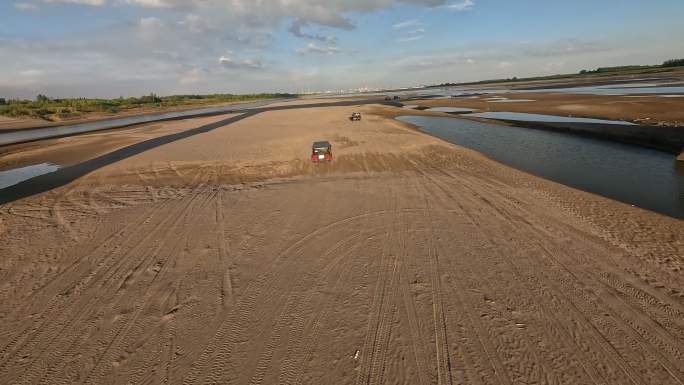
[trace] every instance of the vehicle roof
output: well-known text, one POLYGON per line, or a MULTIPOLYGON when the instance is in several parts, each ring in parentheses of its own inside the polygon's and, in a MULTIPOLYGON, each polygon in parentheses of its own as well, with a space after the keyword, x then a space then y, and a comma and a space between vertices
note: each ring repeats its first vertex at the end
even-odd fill
POLYGON ((331 147, 331 144, 327 141, 317 141, 313 143, 312 147, 315 148, 327 148, 331 147))

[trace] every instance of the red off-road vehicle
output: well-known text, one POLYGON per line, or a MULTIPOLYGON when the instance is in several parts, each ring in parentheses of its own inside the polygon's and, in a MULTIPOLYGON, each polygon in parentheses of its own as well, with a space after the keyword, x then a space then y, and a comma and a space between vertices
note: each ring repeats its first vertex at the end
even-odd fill
POLYGON ((319 162, 332 161, 333 158, 332 153, 332 145, 327 141, 318 141, 313 143, 312 147, 312 151, 311 160, 314 162, 319 162))

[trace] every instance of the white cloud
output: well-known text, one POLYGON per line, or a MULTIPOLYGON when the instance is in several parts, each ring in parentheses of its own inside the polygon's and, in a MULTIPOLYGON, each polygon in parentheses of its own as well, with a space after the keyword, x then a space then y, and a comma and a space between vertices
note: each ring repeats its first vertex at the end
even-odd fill
MULTIPOLYGON (((400 38, 396 39, 397 42, 402 43, 406 43, 420 40, 424 38, 426 31, 424 28, 418 28, 406 31, 405 32, 405 36, 400 38)), ((409 24, 405 23, 401 28, 406 28, 410 26, 415 26, 418 24, 412 23, 409 24)))
POLYGON ((206 80, 205 75, 208 71, 202 68, 198 67, 194 67, 182 74, 179 78, 178 83, 183 86, 193 85, 201 83, 206 80))
POLYGON ((26 77, 34 77, 41 76, 43 73, 43 71, 32 69, 28 70, 24 70, 19 72, 19 75, 26 77))
POLYGON ((105 5, 106 1, 107 0, 43 0, 43 2, 48 3, 59 4, 57 3, 70 4, 84 5, 91 6, 101 6, 105 5))
POLYGON ((235 60, 229 56, 221 56, 219 59, 219 63, 224 67, 232 69, 250 69, 254 70, 261 69, 264 67, 263 63, 259 60, 255 59, 251 59, 235 60))
POLYGON ((203 33, 213 29, 210 22, 204 18, 198 15, 190 13, 191 14, 186 15, 184 19, 178 22, 179 25, 186 27, 189 32, 194 33, 203 33))
POLYGON ((301 55, 310 54, 310 53, 317 54, 329 55, 330 56, 338 53, 341 51, 336 47, 332 46, 324 47, 320 47, 313 43, 309 43, 306 47, 296 49, 296 52, 301 55))
POLYGON ((683 27, 668 24, 670 34, 655 31, 650 35, 625 38, 623 30, 612 31, 619 37, 612 37, 606 32, 606 41, 580 41, 571 32, 567 39, 554 41, 539 35, 528 42, 514 41, 515 33, 506 41, 478 41, 477 45, 464 45, 465 38, 449 39, 432 36, 445 20, 428 18, 436 14, 463 11, 462 16, 481 5, 475 0, 6 0, 6 4, 33 4, 39 6, 51 29, 51 34, 13 34, 0 37, 0 58, 13 58, 0 63, 0 97, 31 96, 42 93, 57 97, 80 96, 116 97, 120 95, 229 92, 249 92, 370 86, 423 84, 572 71, 622 63, 658 62, 668 58, 672 52, 684 50, 684 40, 675 38, 683 27), (80 5, 102 6, 95 17, 104 20, 99 30, 86 26, 79 28, 78 12, 44 12, 55 8, 58 2, 64 8, 80 5), (345 34, 345 30, 357 27, 369 35, 375 30, 365 25, 382 19, 396 23, 376 37, 359 33, 345 34), (365 55, 351 55, 357 45, 365 55), (402 17, 391 9, 401 6, 402 17), (384 45, 389 34, 391 42, 394 47, 384 45), (421 8, 432 8, 434 12, 421 12, 421 8), (64 29, 59 23, 75 23, 64 29), (372 12, 389 10, 376 15, 372 12))
MULTIPOLYGON (((171 0, 119 0, 119 3, 133 5, 142 7, 147 8, 168 8, 179 7, 184 3, 171 0)), ((186 5, 192 5, 192 1, 188 1, 186 5)))
POLYGON ((393 25, 393 29, 401 29, 413 27, 421 27, 423 24, 419 21, 415 19, 413 20, 408 20, 397 23, 393 25))
POLYGON ((21 11, 37 11, 40 9, 36 4, 23 2, 19 2, 14 4, 14 8, 21 11))
POLYGON ((254 59, 246 59, 241 62, 241 63, 243 67, 254 69, 259 69, 263 68, 263 64, 261 61, 254 59))
POLYGON ((446 5, 445 8, 446 8, 452 11, 464 11, 471 10, 474 6, 475 4, 473 0, 462 0, 462 1, 446 5))
POLYGON ((138 20, 137 37, 141 40, 138 40, 148 45, 157 44, 162 45, 164 39, 166 35, 163 22, 158 17, 145 17, 138 20))
POLYGON ((404 43, 416 41, 421 39, 424 38, 424 35, 420 34, 420 35, 411 36, 397 39, 398 42, 404 43))
POLYGON ((317 40, 331 44, 336 44, 337 40, 335 37, 323 35, 318 33, 314 34, 305 32, 302 30, 310 24, 306 21, 298 19, 295 19, 292 23, 288 30, 292 35, 301 38, 309 39, 313 40, 317 40))
POLYGON ((170 8, 199 9, 210 10, 213 15, 223 15, 230 19, 254 25, 258 24, 274 26, 286 19, 295 20, 299 23, 307 23, 344 30, 351 30, 356 27, 348 17, 349 13, 367 13, 389 8, 402 4, 406 4, 421 7, 429 7, 434 8, 448 5, 448 0, 116 0, 121 4, 125 4, 148 8, 170 8))
POLYGON ((163 23, 162 22, 159 18, 153 17, 149 17, 145 18, 141 18, 139 21, 139 25, 141 28, 148 29, 156 29, 162 27, 163 23))

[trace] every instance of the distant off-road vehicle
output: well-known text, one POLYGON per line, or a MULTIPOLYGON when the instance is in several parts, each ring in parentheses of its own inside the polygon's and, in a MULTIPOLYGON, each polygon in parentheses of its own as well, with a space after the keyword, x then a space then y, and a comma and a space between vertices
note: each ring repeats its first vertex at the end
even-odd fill
POLYGON ((385 99, 387 101, 389 101, 393 99, 389 96, 386 96, 385 99))
POLYGON ((356 112, 353 112, 349 119, 352 121, 361 121, 362 118, 360 113, 356 112))
POLYGON ((311 160, 314 162, 332 161, 333 158, 332 153, 332 145, 327 141, 317 141, 313 143, 312 148, 311 160))
POLYGON ((393 100, 400 100, 400 97, 399 96, 395 96, 394 95, 393 100))

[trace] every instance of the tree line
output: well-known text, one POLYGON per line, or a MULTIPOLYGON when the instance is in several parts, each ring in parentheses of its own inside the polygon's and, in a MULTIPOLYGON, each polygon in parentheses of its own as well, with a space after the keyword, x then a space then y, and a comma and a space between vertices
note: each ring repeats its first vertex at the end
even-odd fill
POLYGON ((684 59, 669 59, 664 62, 660 65, 630 65, 624 66, 602 67, 598 68, 594 70, 588 70, 584 69, 579 72, 581 74, 604 73, 611 72, 622 72, 629 71, 650 69, 659 68, 668 68, 675 67, 684 66, 684 59))

